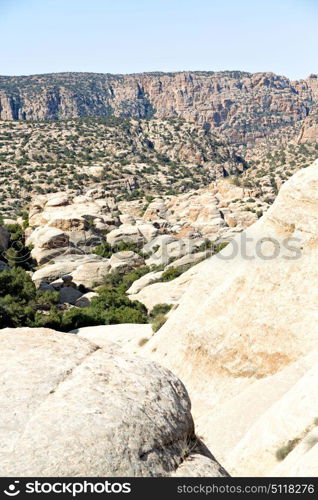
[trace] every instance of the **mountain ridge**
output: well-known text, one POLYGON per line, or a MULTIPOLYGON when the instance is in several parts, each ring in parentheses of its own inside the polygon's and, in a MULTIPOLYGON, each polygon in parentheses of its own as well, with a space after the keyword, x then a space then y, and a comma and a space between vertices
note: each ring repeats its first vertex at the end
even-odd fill
POLYGON ((214 72, 192 72, 186 71, 173 73, 151 72, 128 74, 76 73, 70 72, 25 76, 0 76, 0 119, 5 120, 48 121, 93 116, 115 116, 140 119, 177 117, 208 127, 226 137, 230 144, 252 146, 258 139, 266 137, 276 131, 303 121, 309 115, 318 111, 318 76, 313 74, 306 79, 292 81, 285 77, 269 72, 252 73, 236 71, 214 72))

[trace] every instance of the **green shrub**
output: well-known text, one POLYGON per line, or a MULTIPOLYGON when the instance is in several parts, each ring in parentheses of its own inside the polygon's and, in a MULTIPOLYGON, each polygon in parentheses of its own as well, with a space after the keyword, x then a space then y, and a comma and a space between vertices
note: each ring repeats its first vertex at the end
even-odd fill
POLYGON ((3 270, 0 274, 0 297, 4 297, 10 295, 22 303, 26 303, 31 300, 35 299, 36 291, 34 284, 29 274, 25 272, 22 268, 17 268, 10 270, 3 270))
POLYGON ((10 267, 19 266, 23 268, 28 270, 32 268, 34 264, 34 262, 30 254, 30 248, 25 245, 25 240, 23 227, 18 224, 12 224, 4 226, 10 234, 9 248, 5 253, 5 259, 10 267))
POLYGON ((101 244, 96 247, 95 248, 93 253, 94 253, 103 257, 104 258, 109 258, 115 253, 123 251, 132 251, 136 253, 141 254, 141 249, 140 245, 136 244, 137 243, 127 241, 123 241, 113 246, 106 242, 101 243, 101 244))
POLYGON ((151 268, 148 266, 142 266, 138 268, 125 274, 119 271, 113 271, 104 277, 103 285, 97 289, 100 292, 106 291, 111 289, 115 289, 120 292, 123 293, 127 291, 133 283, 135 281, 151 271, 151 268))
POLYGON ((67 331, 83 327, 90 326, 97 326, 102 324, 100 317, 90 306, 85 308, 71 308, 64 312, 61 323, 60 327, 62 331, 67 331))
POLYGON ((60 329, 67 331, 87 326, 107 325, 111 324, 130 323, 147 323, 147 311, 144 305, 137 301, 132 301, 123 293, 116 290, 104 289, 98 296, 92 299, 90 306, 81 309, 77 308, 72 308, 63 313, 60 329))
POLYGON ((21 268, 13 268, 15 269, 0 271, 0 309, 1 327, 16 327, 28 325, 33 318, 35 313, 35 305, 34 301, 36 294, 35 287, 29 275, 21 268))
POLYGON ((181 267, 175 268, 177 267, 171 267, 166 270, 165 270, 161 276, 160 281, 163 282, 167 282, 173 280, 181 275, 184 271, 185 270, 181 267))
POLYGON ((49 308, 53 305, 55 305, 59 303, 59 292, 55 291, 47 290, 44 291, 38 290, 36 294, 36 301, 37 307, 44 308, 49 308))
POLYGON ((151 323, 153 331, 156 332, 162 327, 167 320, 166 316, 163 314, 158 314, 151 323))
POLYGON ((62 313, 60 312, 56 306, 52 306, 50 309, 49 314, 45 314, 38 312, 36 312, 34 320, 32 326, 35 327, 41 327, 50 328, 58 330, 62 329, 61 328, 62 313))
POLYGON ((158 304, 154 306, 154 308, 150 311, 149 316, 150 319, 154 318, 159 315, 166 314, 171 310, 172 306, 172 304, 171 304, 161 303, 163 304, 158 304))
POLYGON ((106 242, 105 242, 95 247, 95 248, 93 252, 98 255, 102 256, 104 258, 110 258, 113 252, 112 253, 112 248, 110 244, 106 242))

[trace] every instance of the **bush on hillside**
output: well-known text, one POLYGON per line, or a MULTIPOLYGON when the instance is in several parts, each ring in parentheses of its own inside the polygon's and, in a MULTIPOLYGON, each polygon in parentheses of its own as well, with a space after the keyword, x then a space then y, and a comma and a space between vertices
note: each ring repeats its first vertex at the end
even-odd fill
POLYGON ((165 270, 161 276, 160 281, 163 282, 167 282, 173 280, 181 275, 184 271, 185 270, 181 267, 175 268, 177 267, 171 267, 166 270, 165 270))
POLYGON ((128 282, 123 285, 123 276, 120 281, 122 288, 104 288, 98 297, 93 298, 90 306, 83 308, 72 308, 65 311, 60 311, 57 306, 59 299, 59 292, 49 291, 37 291, 28 273, 20 267, 16 267, 11 270, 0 271, 0 321, 1 327, 19 327, 23 326, 38 327, 48 327, 63 331, 68 331, 79 327, 125 323, 147 323, 147 311, 144 305, 137 301, 131 301, 125 294, 125 289, 129 284, 132 278, 127 278, 128 282))
POLYGON ((31 278, 23 269, 18 267, 11 270, 3 270, 0 274, 0 309, 1 327, 8 327, 29 326, 29 323, 33 320, 35 311, 35 302, 36 290, 31 278))
POLYGON ((4 256, 6 261, 10 267, 20 266, 24 269, 28 270, 32 268, 34 264, 33 260, 30 253, 30 248, 25 245, 25 240, 24 231, 23 227, 18 224, 10 224, 5 226, 5 228, 10 234, 9 248, 6 251, 4 256))
POLYGON ((172 306, 172 304, 171 304, 161 303, 163 304, 158 304, 154 306, 152 310, 150 311, 149 316, 150 319, 154 318, 160 314, 166 314, 171 310, 172 306))
POLYGON ((104 242, 99 245, 94 249, 94 253, 103 257, 104 258, 109 258, 115 253, 123 251, 132 251, 141 255, 142 254, 140 245, 136 244, 137 243, 127 241, 123 241, 113 246, 106 242, 104 242))

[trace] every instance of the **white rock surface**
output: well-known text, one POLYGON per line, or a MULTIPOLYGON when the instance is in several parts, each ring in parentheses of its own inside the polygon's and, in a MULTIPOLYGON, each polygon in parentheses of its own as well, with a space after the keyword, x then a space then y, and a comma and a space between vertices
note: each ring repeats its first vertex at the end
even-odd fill
POLYGON ((236 239, 236 251, 233 242, 220 253, 195 267, 201 267, 182 297, 177 309, 170 314, 167 322, 143 348, 144 356, 151 356, 171 369, 187 384, 193 403, 193 410, 200 430, 209 445, 214 444, 217 458, 226 457, 225 464, 233 475, 267 475, 275 468, 277 449, 304 432, 317 416, 316 386, 317 380, 317 364, 301 361, 315 352, 317 344, 317 323, 318 241, 317 237, 318 217, 318 160, 313 165, 298 172, 283 185, 274 204, 262 218, 236 239), (217 439, 215 431, 222 432, 217 439), (244 242, 244 237, 251 239, 244 242))
MULTIPOLYGON (((238 237, 237 246, 242 249, 233 253, 234 244, 228 246, 219 254, 199 264, 200 270, 182 298, 180 305, 146 349, 156 348, 156 357, 176 372, 188 384, 192 394, 198 393, 213 405, 230 397, 255 380, 275 373, 316 347, 316 302, 314 291, 318 279, 317 252, 318 198, 318 169, 316 164, 300 171, 284 184, 274 204, 262 219, 245 231, 244 235, 250 239, 245 254, 255 259, 245 258, 241 244, 242 238, 238 237), (269 260, 265 257, 273 256, 273 243, 266 241, 263 245, 264 258, 256 256, 256 246, 265 237, 275 239, 280 247, 280 255, 269 260), (301 255, 295 259, 296 251, 286 249, 286 238, 299 238, 290 242, 301 255)), ((190 270, 195 274, 197 265, 190 270)))
POLYGON ((88 288, 102 284, 104 279, 111 270, 111 267, 109 259, 105 259, 95 262, 90 262, 84 263, 79 266, 71 273, 73 278, 74 282, 79 285, 81 284, 88 288))
POLYGON ((118 324, 116 325, 105 325, 89 327, 85 327, 73 330, 69 333, 76 333, 80 337, 88 340, 101 347, 105 347, 111 342, 115 344, 125 352, 130 353, 138 353, 140 347, 146 343, 152 336, 153 332, 150 324, 118 324))
POLYGON ((139 293, 129 295, 130 300, 137 300, 141 302, 146 306, 148 310, 151 310, 155 305, 164 303, 175 305, 179 303, 183 295, 191 282, 196 276, 199 273, 202 263, 194 266, 177 278, 168 282, 160 282, 151 284, 141 289, 139 293))
POLYGON ((118 228, 113 230, 107 234, 107 242, 113 246, 123 241, 127 242, 131 242, 142 245, 145 240, 144 237, 136 225, 123 224, 118 228))
POLYGON ((102 261, 102 258, 96 255, 92 254, 93 255, 72 255, 62 256, 55 259, 55 263, 46 265, 40 268, 33 273, 32 279, 38 287, 42 280, 43 281, 52 282, 58 279, 62 276, 66 274, 70 274, 74 271, 80 266, 85 263, 96 262, 102 261))
POLYGON ((318 428, 316 425, 315 428, 307 434, 295 448, 289 453, 287 457, 270 471, 272 477, 318 477, 318 428))
POLYGON ((27 239, 26 244, 29 245, 33 245, 37 248, 54 249, 54 248, 65 247, 69 245, 69 238, 67 234, 61 230, 54 227, 37 227, 27 239))
POLYGON ((154 272, 156 271, 148 273, 135 281, 133 283, 129 289, 127 290, 127 294, 136 294, 142 290, 142 289, 151 284, 159 280, 162 275, 163 271, 154 272))
POLYGON ((123 273, 133 269, 141 266, 145 264, 145 260, 138 254, 132 251, 120 251, 122 252, 117 252, 112 255, 109 261, 112 270, 117 270, 123 272, 123 273))
POLYGON ((2 389, 0 395, 1 420, 0 433, 0 460, 2 475, 7 476, 54 476, 58 477, 97 476, 166 476, 173 475, 181 463, 189 461, 190 472, 195 470, 190 466, 195 453, 199 465, 200 474, 222 476, 227 475, 195 436, 188 395, 180 381, 167 370, 151 362, 137 358, 121 355, 110 348, 101 349, 76 335, 64 334, 50 330, 21 328, 0 330, 0 369, 2 389))

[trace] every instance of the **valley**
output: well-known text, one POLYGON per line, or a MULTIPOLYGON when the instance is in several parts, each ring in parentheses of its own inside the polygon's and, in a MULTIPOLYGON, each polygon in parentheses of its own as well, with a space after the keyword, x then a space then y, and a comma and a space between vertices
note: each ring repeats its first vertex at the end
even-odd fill
POLYGON ((67 73, 21 77, 0 77, 0 323, 1 360, 6 379, 0 398, 3 411, 0 460, 6 476, 131 476, 214 477, 245 476, 294 477, 317 476, 318 443, 316 318, 317 310, 318 76, 296 81, 270 73, 230 72, 147 73, 130 75, 67 73))

